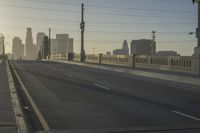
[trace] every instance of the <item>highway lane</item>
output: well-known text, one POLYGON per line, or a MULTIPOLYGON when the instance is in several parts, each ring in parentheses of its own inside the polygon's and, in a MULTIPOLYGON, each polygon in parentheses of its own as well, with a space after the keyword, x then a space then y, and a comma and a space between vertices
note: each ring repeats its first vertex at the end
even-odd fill
POLYGON ((139 129, 137 128, 145 129, 154 127, 154 129, 186 128, 200 124, 199 114, 200 110, 199 104, 200 98, 200 94, 197 87, 170 82, 149 79, 122 73, 111 72, 98 69, 83 67, 72 65, 57 63, 26 61, 16 61, 18 62, 13 62, 15 67, 28 89, 31 95, 46 119, 52 130, 63 131, 69 130, 76 131, 84 131, 88 130, 95 131, 99 131, 103 129, 107 131, 112 130, 117 131, 124 130, 139 129))

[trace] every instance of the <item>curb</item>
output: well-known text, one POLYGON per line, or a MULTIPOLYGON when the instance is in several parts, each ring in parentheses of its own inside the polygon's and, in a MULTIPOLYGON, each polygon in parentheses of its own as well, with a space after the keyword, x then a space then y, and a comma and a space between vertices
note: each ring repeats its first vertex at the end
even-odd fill
POLYGON ((17 78, 17 79, 22 87, 22 89, 27 97, 29 102, 30 102, 31 105, 39 120, 44 130, 44 131, 41 132, 47 133, 51 133, 50 128, 47 122, 42 114, 39 110, 37 106, 29 93, 27 89, 23 83, 20 77, 17 72, 14 68, 12 64, 10 62, 11 67, 12 67, 17 78))
POLYGON ((11 101, 13 106, 14 111, 16 120, 16 122, 18 133, 28 133, 28 130, 25 120, 21 107, 17 93, 14 83, 13 78, 9 64, 7 60, 6 61, 6 71, 7 73, 9 86, 10 92, 11 101))

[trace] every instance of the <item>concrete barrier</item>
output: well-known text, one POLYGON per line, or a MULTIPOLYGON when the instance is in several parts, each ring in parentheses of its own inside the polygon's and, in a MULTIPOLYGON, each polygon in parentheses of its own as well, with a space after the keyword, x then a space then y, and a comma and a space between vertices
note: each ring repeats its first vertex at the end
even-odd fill
POLYGON ((100 69, 112 71, 119 72, 127 73, 135 75, 140 76, 151 78, 159 79, 164 80, 177 82, 182 83, 190 84, 200 86, 200 78, 198 77, 190 77, 177 75, 171 74, 160 73, 154 72, 142 71, 133 69, 121 68, 116 67, 112 66, 105 66, 96 64, 84 63, 70 61, 62 60, 55 60, 53 61, 64 63, 77 65, 87 67, 97 68, 100 69))
POLYGON ((22 110, 24 110, 21 107, 20 102, 17 91, 15 87, 14 81, 13 78, 11 71, 11 69, 9 65, 8 61, 6 61, 6 68, 8 79, 9 87, 10 91, 10 95, 11 101, 12 102, 15 115, 17 128, 18 129, 18 133, 27 133, 29 132, 28 127, 26 123, 24 115, 22 110))
MULTIPOLYGON (((200 74, 200 57, 199 55, 187 56, 172 56, 166 57, 139 55, 133 55, 135 56, 129 55, 100 55, 88 54, 87 53, 85 62, 93 63, 108 64, 122 66, 126 66, 140 68, 148 68, 162 70, 168 71, 181 72, 193 74, 200 74)), ((57 60, 68 60, 68 59, 67 55, 59 54, 52 56, 51 60, 52 59, 57 60)), ((80 61, 80 55, 78 54, 74 54, 74 61, 80 61)))

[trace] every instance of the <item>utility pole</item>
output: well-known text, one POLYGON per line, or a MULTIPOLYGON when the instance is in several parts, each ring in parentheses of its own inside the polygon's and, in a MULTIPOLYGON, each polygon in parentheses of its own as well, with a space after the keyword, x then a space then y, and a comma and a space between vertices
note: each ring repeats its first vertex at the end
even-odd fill
POLYGON ((3 51, 2 55, 4 56, 5 54, 5 48, 4 39, 5 39, 3 34, 0 34, 2 37, 2 39, 3 51))
POLYGON ((51 53, 51 28, 49 28, 49 37, 48 50, 48 59, 50 59, 51 53))
POLYGON ((80 54, 81 58, 80 61, 83 62, 84 62, 86 57, 84 47, 84 32, 85 28, 84 15, 84 5, 82 2, 82 6, 81 19, 80 27, 81 31, 81 56, 80 54))
POLYGON ((196 37, 198 40, 197 48, 196 46, 194 49, 194 55, 193 56, 198 60, 194 61, 196 62, 195 65, 195 69, 199 70, 198 71, 199 76, 200 74, 200 0, 192 0, 193 4, 197 3, 198 5, 198 27, 196 29, 196 37))
POLYGON ((198 40, 198 43, 197 48, 200 48, 200 0, 192 0, 193 4, 197 3, 198 5, 198 27, 196 29, 196 36, 198 40))
POLYGON ((3 56, 5 56, 5 48, 4 39, 4 35, 3 37, 3 56))

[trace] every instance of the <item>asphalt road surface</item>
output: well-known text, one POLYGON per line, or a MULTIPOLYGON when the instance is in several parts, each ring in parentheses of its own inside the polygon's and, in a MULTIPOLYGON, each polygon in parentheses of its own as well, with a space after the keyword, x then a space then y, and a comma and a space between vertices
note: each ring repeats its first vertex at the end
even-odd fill
POLYGON ((66 64, 49 62, 23 61, 12 61, 13 64, 33 99, 49 125, 53 132, 75 132, 80 133, 89 132, 93 133, 100 132, 116 132, 131 133, 135 131, 146 131, 160 133, 176 132, 177 133, 199 133, 200 129, 193 129, 200 127, 200 88, 195 86, 159 80, 140 77, 128 74, 108 71, 92 68, 66 64))

